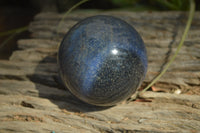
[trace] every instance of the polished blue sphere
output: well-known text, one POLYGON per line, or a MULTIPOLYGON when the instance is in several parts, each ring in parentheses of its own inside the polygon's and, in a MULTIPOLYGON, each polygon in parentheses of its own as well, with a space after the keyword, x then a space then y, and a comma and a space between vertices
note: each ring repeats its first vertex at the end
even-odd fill
POLYGON ((63 82, 70 91, 78 98, 90 104, 101 106, 111 106, 116 104, 130 97, 136 90, 142 82, 145 76, 147 69, 147 59, 146 50, 143 41, 137 31, 130 25, 126 22, 120 19, 115 17, 102 15, 90 17, 79 22, 69 30, 69 31, 65 36, 60 46, 58 54, 58 61, 60 72, 61 78, 63 82))

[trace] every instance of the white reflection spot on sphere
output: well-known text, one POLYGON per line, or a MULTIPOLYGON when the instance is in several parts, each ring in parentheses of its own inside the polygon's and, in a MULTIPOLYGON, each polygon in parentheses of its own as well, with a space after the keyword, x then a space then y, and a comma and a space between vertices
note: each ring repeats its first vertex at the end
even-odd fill
POLYGON ((113 52, 111 53, 115 55, 119 52, 118 51, 117 49, 114 49, 110 52, 113 52))

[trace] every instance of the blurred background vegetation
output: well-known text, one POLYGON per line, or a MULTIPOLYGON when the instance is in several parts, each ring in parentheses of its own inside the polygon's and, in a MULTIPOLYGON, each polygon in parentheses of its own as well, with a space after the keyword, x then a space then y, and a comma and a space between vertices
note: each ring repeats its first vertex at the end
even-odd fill
MULTIPOLYGON (((59 13, 65 12, 71 7, 75 4, 82 0, 0 0, 0 55, 0 59, 8 59, 11 54, 13 50, 17 49, 16 41, 20 38, 28 38, 29 36, 29 32, 27 31, 14 37, 5 43, 4 43, 6 39, 10 37, 10 35, 2 35, 4 32, 17 28, 28 25, 32 20, 35 15, 40 12, 50 11, 51 12, 61 12, 59 13)), ((87 10, 91 9, 91 11, 96 10, 118 10, 141 11, 184 11, 188 10, 189 6, 189 0, 90 0, 89 2, 85 3, 78 7, 78 9, 87 9, 87 10)), ((195 9, 200 10, 200 0, 195 0, 197 8, 195 9)))
MULTIPOLYGON (((84 9, 101 9, 105 10, 118 9, 122 9, 136 11, 156 10, 157 11, 175 10, 179 10, 183 11, 188 10, 189 4, 189 0, 90 0, 90 1, 79 7, 79 8, 84 9)), ((19 7, 24 8, 28 8, 34 10, 34 11, 49 10, 62 12, 67 10, 75 4, 82 0, 1 0, 0 3, 0 7, 5 6, 19 7)), ((198 10, 200 9, 200 5, 199 7, 200 1, 198 0, 194 0, 196 1, 197 9, 198 10)))

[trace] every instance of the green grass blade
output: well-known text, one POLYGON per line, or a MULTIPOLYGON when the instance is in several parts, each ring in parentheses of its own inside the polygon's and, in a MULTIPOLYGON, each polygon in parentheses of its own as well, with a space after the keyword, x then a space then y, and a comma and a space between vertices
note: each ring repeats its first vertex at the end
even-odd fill
POLYGON ((82 4, 83 4, 89 1, 90 0, 83 0, 79 2, 73 6, 64 14, 57 27, 57 29, 60 29, 61 24, 69 13, 82 4))
POLYGON ((27 30, 28 30, 28 26, 23 27, 19 28, 4 32, 0 33, 0 37, 3 36, 10 35, 7 39, 2 42, 0 46, 0 50, 2 48, 12 39, 18 34, 27 30))
POLYGON ((144 90, 139 93, 140 94, 146 91, 147 90, 155 83, 160 79, 167 70, 171 64, 172 64, 180 50, 184 42, 190 28, 192 21, 195 11, 195 4, 194 0, 190 0, 190 5, 189 18, 188 18, 186 26, 180 42, 177 49, 175 53, 170 60, 166 66, 160 74, 147 86, 144 90))
POLYGON ((0 37, 8 35, 15 33, 20 33, 24 31, 28 30, 28 26, 23 26, 25 27, 22 27, 15 29, 10 30, 5 32, 1 32, 0 35, 0 37))

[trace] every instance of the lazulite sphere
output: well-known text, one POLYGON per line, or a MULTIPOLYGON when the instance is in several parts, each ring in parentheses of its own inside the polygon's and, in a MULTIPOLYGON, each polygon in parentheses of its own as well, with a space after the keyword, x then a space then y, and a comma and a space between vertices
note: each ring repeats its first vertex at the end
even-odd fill
POLYGON ((64 38, 60 46, 58 56, 58 60, 60 71, 61 78, 68 89, 78 98, 90 104, 101 106, 109 106, 114 105, 130 97, 136 90, 140 85, 144 78, 147 70, 147 59, 146 50, 143 41, 137 31, 130 25, 126 22, 118 18, 110 16, 99 15, 87 18, 81 21, 71 28, 64 38))

